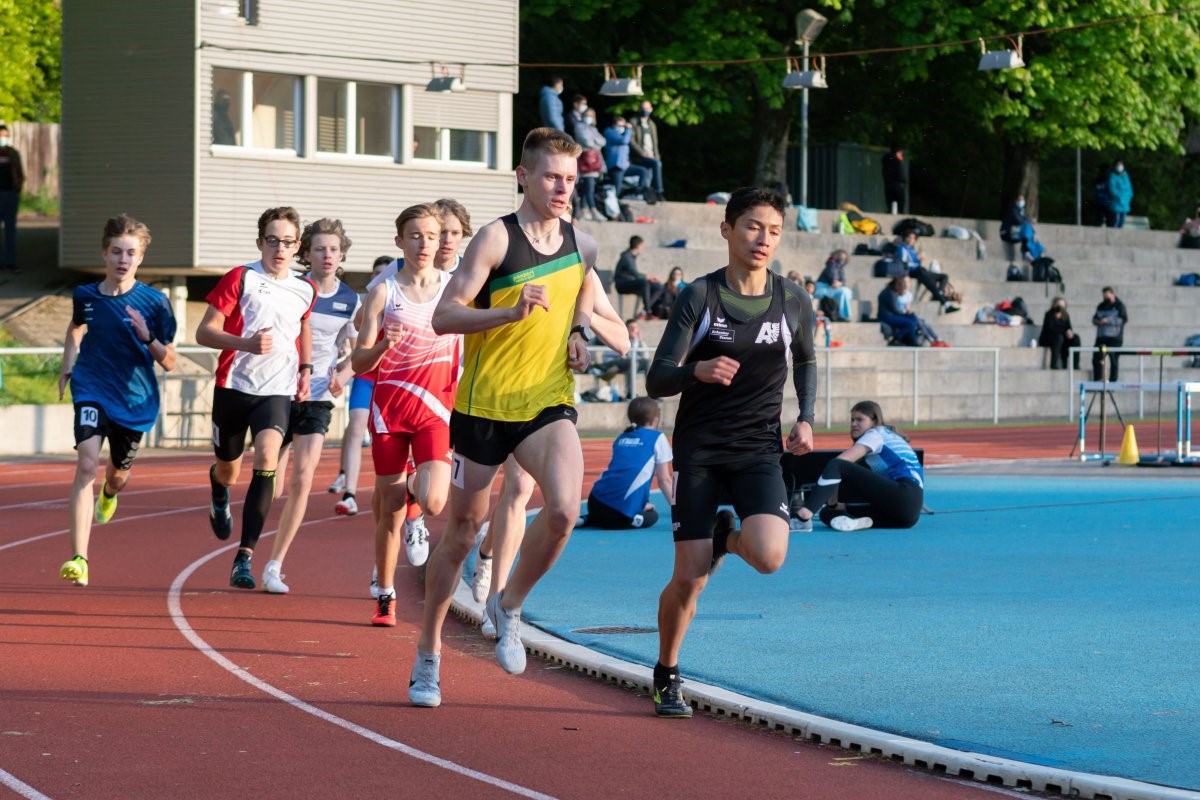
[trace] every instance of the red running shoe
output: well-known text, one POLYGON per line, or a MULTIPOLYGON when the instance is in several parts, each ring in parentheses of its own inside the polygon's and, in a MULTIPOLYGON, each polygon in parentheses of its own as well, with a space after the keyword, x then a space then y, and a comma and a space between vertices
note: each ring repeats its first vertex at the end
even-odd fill
POLYGON ((390 627, 396 626, 397 621, 393 607, 395 597, 394 593, 377 598, 377 612, 370 621, 373 626, 390 627))

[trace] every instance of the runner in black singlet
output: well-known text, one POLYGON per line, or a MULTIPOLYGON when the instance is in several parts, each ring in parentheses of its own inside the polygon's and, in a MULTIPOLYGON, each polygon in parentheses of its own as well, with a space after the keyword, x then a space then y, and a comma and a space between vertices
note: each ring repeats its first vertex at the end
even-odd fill
POLYGON ((721 231, 728 244, 729 265, 685 286, 673 309, 647 376, 647 391, 653 398, 682 394, 675 422, 673 442, 676 472, 676 501, 672 511, 675 551, 674 572, 659 601, 660 654, 654 673, 654 700, 658 716, 691 717, 692 709, 681 695, 677 661, 682 642, 707 579, 727 552, 737 554, 762 574, 777 571, 786 556, 789 525, 787 498, 780 465, 782 403, 790 350, 800 414, 787 439, 788 450, 799 455, 812 449, 812 425, 816 388, 816 363, 813 343, 814 321, 811 299, 801 287, 767 270, 782 236, 785 200, 773 191, 743 187, 730 197, 721 231), (716 512, 720 502, 731 502, 743 524, 737 531, 731 511, 716 512))

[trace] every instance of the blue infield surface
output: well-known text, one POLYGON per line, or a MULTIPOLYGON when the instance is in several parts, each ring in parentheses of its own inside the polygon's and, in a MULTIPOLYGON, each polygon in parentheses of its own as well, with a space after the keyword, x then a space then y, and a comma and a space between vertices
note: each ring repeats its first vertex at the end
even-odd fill
MULTIPOLYGON (((814 534, 792 534, 787 562, 777 574, 763 577, 732 556, 710 582, 684 645, 680 671, 690 678, 796 709, 960 749, 1052 766, 1200 790, 1200 527, 1200 481, 938 476, 931 478, 925 504, 935 511, 911 530, 837 533, 817 523, 814 534)), ((673 566, 668 512, 655 529, 627 533, 578 528, 560 561, 526 601, 525 619, 568 640, 632 662, 653 666, 657 656, 657 634, 578 634, 581 629, 609 627, 655 628, 658 596, 673 566)))

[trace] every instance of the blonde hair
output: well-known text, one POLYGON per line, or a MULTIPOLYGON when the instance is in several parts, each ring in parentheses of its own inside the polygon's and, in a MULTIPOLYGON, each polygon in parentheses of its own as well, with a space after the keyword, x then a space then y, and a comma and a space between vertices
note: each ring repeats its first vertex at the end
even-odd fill
POLYGON ((423 203, 408 207, 399 214, 395 221, 397 236, 403 236, 403 228, 408 222, 428 217, 437 220, 440 227, 440 214, 438 209, 434 203, 423 203))
POLYGON ((306 253, 311 249, 313 239, 318 235, 335 235, 339 237, 342 256, 341 261, 345 261, 346 255, 352 244, 352 240, 346 235, 343 224, 339 219, 323 218, 305 226, 300 238, 300 243, 297 256, 297 261, 307 267, 311 266, 306 253))
POLYGON ((456 217, 462 226, 464 238, 471 237, 473 233, 470 221, 470 216, 463 204, 456 200, 449 198, 444 198, 435 201, 431 204, 438 210, 440 216, 450 214, 456 217))
POLYGON ((134 236, 139 240, 142 252, 146 251, 151 241, 151 237, 148 227, 143 223, 123 213, 115 217, 108 219, 105 224, 102 237, 102 250, 106 250, 113 239, 125 236, 134 236))
POLYGON ((527 135, 523 144, 520 165, 527 170, 533 169, 539 156, 544 155, 565 155, 573 159, 578 158, 582 152, 581 146, 569 135, 559 130, 548 127, 541 127, 531 130, 527 135))

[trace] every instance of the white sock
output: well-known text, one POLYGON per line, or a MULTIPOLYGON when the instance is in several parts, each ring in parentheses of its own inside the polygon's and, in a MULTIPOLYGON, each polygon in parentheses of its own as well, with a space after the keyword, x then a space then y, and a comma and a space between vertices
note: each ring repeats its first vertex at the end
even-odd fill
POLYGON ((277 574, 281 573, 282 563, 281 561, 271 560, 267 562, 264 568, 264 574, 273 572, 277 574))
POLYGON ((375 587, 373 591, 374 591, 376 599, 390 596, 395 599, 394 587, 375 587))

